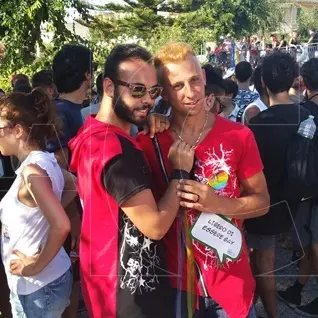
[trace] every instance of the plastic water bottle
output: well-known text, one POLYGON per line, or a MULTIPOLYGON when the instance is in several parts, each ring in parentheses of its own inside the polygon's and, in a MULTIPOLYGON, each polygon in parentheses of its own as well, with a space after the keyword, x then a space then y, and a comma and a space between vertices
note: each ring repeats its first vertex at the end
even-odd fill
POLYGON ((304 137, 309 139, 313 139, 314 136, 316 131, 316 126, 314 120, 314 116, 310 115, 306 120, 302 121, 300 125, 298 130, 298 134, 304 137))

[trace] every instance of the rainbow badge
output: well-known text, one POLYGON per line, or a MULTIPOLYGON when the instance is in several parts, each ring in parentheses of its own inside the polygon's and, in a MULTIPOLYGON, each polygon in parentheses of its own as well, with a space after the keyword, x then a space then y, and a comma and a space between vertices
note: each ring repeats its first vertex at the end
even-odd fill
POLYGON ((228 174, 224 171, 220 171, 214 175, 210 176, 208 180, 208 184, 215 190, 220 190, 226 187, 229 178, 228 174))

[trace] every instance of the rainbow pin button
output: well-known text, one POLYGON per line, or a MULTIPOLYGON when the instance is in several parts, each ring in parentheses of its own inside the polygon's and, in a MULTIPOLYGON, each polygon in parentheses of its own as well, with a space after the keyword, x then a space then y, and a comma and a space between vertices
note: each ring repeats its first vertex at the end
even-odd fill
POLYGON ((219 172, 210 177, 209 176, 208 183, 214 190, 220 190, 226 187, 229 178, 228 174, 224 171, 219 171, 219 172))

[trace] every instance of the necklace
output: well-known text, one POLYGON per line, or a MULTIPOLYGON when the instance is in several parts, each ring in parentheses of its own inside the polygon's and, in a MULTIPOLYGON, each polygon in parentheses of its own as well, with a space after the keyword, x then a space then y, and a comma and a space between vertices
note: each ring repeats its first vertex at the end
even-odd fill
MULTIPOLYGON (((202 135, 207 123, 208 119, 208 112, 206 112, 205 122, 204 123, 202 127, 199 135, 195 143, 191 148, 191 149, 195 149, 198 145, 200 141, 202 135)), ((176 134, 179 139, 183 142, 185 142, 185 141, 173 127, 172 129, 176 134)))

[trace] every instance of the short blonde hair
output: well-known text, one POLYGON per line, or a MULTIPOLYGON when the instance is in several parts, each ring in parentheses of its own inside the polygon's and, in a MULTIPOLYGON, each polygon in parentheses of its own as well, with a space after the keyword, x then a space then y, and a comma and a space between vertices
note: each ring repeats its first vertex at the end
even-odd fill
POLYGON ((185 60, 190 56, 196 56, 196 55, 192 47, 188 44, 181 42, 168 42, 168 43, 161 47, 155 55, 154 58, 154 64, 156 68, 158 68, 167 64, 172 63, 176 63, 181 62, 185 60))

